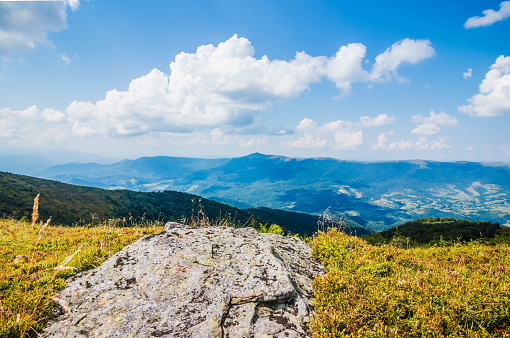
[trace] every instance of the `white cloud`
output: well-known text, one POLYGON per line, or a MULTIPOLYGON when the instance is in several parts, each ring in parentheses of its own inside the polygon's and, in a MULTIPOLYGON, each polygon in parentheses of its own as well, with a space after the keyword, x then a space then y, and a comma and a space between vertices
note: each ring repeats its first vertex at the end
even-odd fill
POLYGON ((41 111, 35 104, 26 109, 22 110, 11 110, 10 108, 6 108, 0 109, 0 115, 4 115, 13 121, 34 121, 57 122, 66 122, 66 115, 62 112, 54 109, 48 108, 41 111))
POLYGON ((47 43, 47 33, 51 31, 56 32, 63 30, 67 27, 66 20, 66 6, 70 6, 75 11, 79 5, 79 0, 69 0, 69 2, 65 1, 0 1, 0 57, 6 58, 12 53, 17 53, 29 50, 40 44, 47 43))
MULTIPOLYGON (((60 111, 52 109, 47 109, 41 110, 35 105, 32 106, 23 110, 13 110, 9 108, 0 109, 0 138, 9 139, 18 139, 31 140, 34 142, 45 139, 50 139, 51 132, 49 131, 53 126, 54 130, 60 130, 59 134, 65 133, 66 128, 64 123, 68 121, 65 114, 60 111), (60 123, 56 126, 54 125, 60 123)), ((51 137, 52 140, 60 139, 54 131, 54 137, 51 137)))
MULTIPOLYGON (((236 35, 216 46, 206 45, 198 47, 194 53, 179 53, 170 65, 170 75, 155 68, 146 75, 132 80, 126 91, 114 89, 106 93, 104 99, 94 102, 72 101, 64 111, 49 108, 41 110, 35 105, 24 110, 10 111, 11 118, 17 121, 42 121, 46 123, 69 123, 67 127, 70 133, 80 137, 126 137, 148 135, 155 133, 176 133, 207 132, 219 128, 226 133, 239 134, 289 134, 283 127, 277 132, 268 131, 256 120, 260 111, 269 109, 277 102, 294 98, 309 90, 310 85, 325 78, 332 80, 342 92, 350 91, 352 82, 370 82, 368 72, 363 69, 366 48, 361 44, 351 44, 341 47, 331 59, 325 56, 312 57, 303 52, 296 53, 295 58, 289 61, 271 60, 266 56, 254 58, 255 50, 248 39, 236 35)), ((304 137, 306 132, 314 137, 302 139, 302 144, 306 142, 320 146, 327 139, 327 146, 352 147, 363 143, 363 133, 360 128, 380 126, 394 122, 394 118, 384 114, 374 117, 362 116, 358 122, 336 121, 319 126, 310 119, 304 119, 296 129, 301 134, 295 137, 304 137), (328 137, 322 137, 318 132, 327 133, 328 137)), ((420 58, 410 57, 412 48, 422 49, 422 42, 406 39, 394 45, 381 55, 388 55, 382 58, 395 61, 387 63, 394 72, 401 62, 417 63, 420 58), (402 48, 407 52, 400 52, 402 48)), ((71 59, 64 53, 61 60, 68 63, 71 59)), ((61 22, 65 27, 65 11, 64 7, 61 22)), ((376 64, 380 64, 381 58, 377 57, 376 64)), ((68 2, 70 7, 78 2, 68 2)))
POLYGON ((446 136, 440 137, 436 140, 430 140, 426 137, 421 136, 417 142, 415 142, 415 147, 418 149, 432 151, 438 150, 449 149, 452 147, 445 142, 450 138, 446 136))
POLYGON ((309 129, 315 128, 316 126, 316 122, 308 118, 304 118, 299 124, 296 129, 302 131, 309 129))
POLYGON ((441 129, 439 125, 433 123, 427 122, 417 126, 416 128, 411 131, 412 134, 423 135, 432 135, 437 134, 440 130, 441 129))
POLYGON ((463 77, 464 79, 468 79, 472 77, 472 68, 470 68, 465 72, 463 72, 463 77))
POLYGON ((440 113, 436 113, 433 111, 431 111, 428 117, 420 115, 414 115, 411 122, 418 123, 418 126, 410 132, 417 135, 432 135, 437 134, 441 130, 441 126, 458 126, 458 121, 457 119, 442 111, 440 113))
POLYGON ((510 115, 510 57, 501 56, 499 56, 486 74, 484 79, 479 87, 479 93, 468 99, 469 104, 457 108, 462 112, 472 116, 483 117, 490 117, 510 115))
POLYGON ((404 63, 416 64, 435 55, 435 51, 429 40, 412 40, 407 38, 394 44, 385 51, 377 56, 369 78, 371 82, 390 81, 393 77, 401 81, 406 81, 398 75, 397 70, 400 65, 404 63))
MULTIPOLYGON (((188 132, 198 128, 230 127, 241 128, 250 126, 259 111, 270 109, 276 101, 294 98, 309 89, 309 85, 320 80, 325 76, 331 79, 344 91, 349 91, 351 82, 368 80, 368 73, 361 68, 361 62, 365 53, 365 47, 360 44, 352 44, 341 47, 336 55, 332 58, 310 56, 303 52, 297 53, 292 61, 270 60, 266 55, 258 59, 253 57, 255 50, 246 38, 235 36, 215 46, 207 45, 198 47, 195 53, 179 53, 170 66, 171 74, 167 75, 156 69, 147 75, 133 80, 126 91, 113 90, 107 93, 105 99, 95 103, 74 101, 67 109, 67 113, 75 119, 75 129, 78 133, 87 135, 102 134, 113 136, 133 136, 155 131, 168 132, 188 132)), ((402 62, 418 62, 421 57, 410 57, 412 49, 416 47, 422 48, 422 43, 407 39, 391 48, 392 59, 401 58, 391 66, 396 68, 402 62), (407 52, 398 52, 403 48, 407 52)), ((386 123, 392 118, 382 115, 373 121, 366 120, 365 123, 386 123)), ((427 48, 431 48, 426 41, 427 48)))
POLYGON ((337 144, 332 149, 339 150, 347 150, 356 149, 359 145, 363 144, 363 131, 355 131, 351 132, 347 131, 339 131, 335 133, 334 138, 337 144))
POLYGON ((80 4, 80 0, 66 0, 66 1, 73 11, 77 10, 78 9, 80 4))
POLYGON ((408 140, 404 140, 396 141, 389 143, 389 136, 393 136, 395 133, 391 131, 387 133, 380 133, 377 139, 378 143, 372 146, 372 150, 400 150, 413 149, 420 150, 433 151, 445 149, 449 149, 452 147, 446 143, 450 138, 446 136, 440 137, 436 140, 429 140, 429 138, 422 136, 419 137, 417 141, 413 142, 408 140))
POLYGON ((349 150, 356 149, 363 144, 363 131, 357 129, 359 124, 348 121, 339 120, 326 123, 319 126, 312 119, 306 118, 301 120, 296 129, 298 133, 299 131, 305 135, 300 136, 294 141, 287 141, 282 143, 286 147, 306 149, 315 148, 323 148, 328 147, 334 150, 349 150))
POLYGON ((0 119, 0 139, 9 139, 15 137, 16 131, 13 121, 6 119, 0 119))
POLYGON ((77 126, 86 125, 97 133, 118 136, 138 135, 153 131, 180 132, 190 131, 195 128, 234 127, 244 127, 250 125, 259 111, 271 108, 274 102, 296 97, 309 88, 309 84, 320 80, 318 68, 323 67, 323 60, 299 52, 292 61, 270 60, 265 56, 259 59, 254 59, 254 49, 248 40, 235 36, 217 46, 210 45, 200 46, 195 53, 180 53, 170 65, 171 72, 169 76, 156 69, 147 75, 132 81, 127 91, 111 90, 104 99, 95 103, 75 101, 69 105, 67 112, 76 118, 77 126))
POLYGON ((350 94, 352 82, 368 82, 369 74, 366 70, 362 69, 362 63, 366 53, 366 47, 360 43, 352 43, 341 47, 334 57, 332 57, 326 67, 325 72, 328 78, 335 82, 337 88, 341 89, 343 94, 350 94))
POLYGON ((372 118, 368 116, 364 116, 360 118, 360 122, 361 126, 366 127, 376 127, 394 123, 395 119, 395 117, 391 117, 386 114, 381 114, 373 118, 372 118))
POLYGON ((293 148, 306 149, 310 149, 325 148, 328 143, 328 141, 317 136, 307 133, 305 133, 305 135, 301 137, 294 141, 291 141, 284 143, 285 146, 293 148))
POLYGON ((61 58, 64 63, 69 64, 71 63, 71 58, 65 53, 61 55, 61 58))
POLYGON ((501 21, 509 17, 510 17, 510 1, 501 1, 499 12, 492 9, 484 10, 483 12, 484 16, 476 16, 469 18, 464 24, 465 29, 490 26, 496 22, 501 21))
POLYGON ((378 143, 374 145, 372 145, 372 149, 375 150, 381 150, 379 149, 388 150, 402 150, 409 149, 413 147, 413 143, 410 141, 403 140, 392 142, 388 144, 389 140, 389 136, 393 136, 395 133, 392 131, 390 131, 386 133, 380 133, 377 138, 378 143))

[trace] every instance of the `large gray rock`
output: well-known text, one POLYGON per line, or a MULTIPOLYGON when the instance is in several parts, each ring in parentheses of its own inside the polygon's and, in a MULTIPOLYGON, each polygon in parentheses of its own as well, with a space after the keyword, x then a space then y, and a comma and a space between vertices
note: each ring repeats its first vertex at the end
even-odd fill
POLYGON ((81 273, 68 280, 68 286, 55 297, 60 301, 54 316, 43 333, 45 337, 282 337, 307 337, 309 333, 307 327, 312 291, 311 281, 324 269, 310 256, 311 248, 297 238, 268 234, 262 234, 251 228, 209 227, 191 227, 169 222, 162 233, 144 237, 113 256, 96 269, 81 273))

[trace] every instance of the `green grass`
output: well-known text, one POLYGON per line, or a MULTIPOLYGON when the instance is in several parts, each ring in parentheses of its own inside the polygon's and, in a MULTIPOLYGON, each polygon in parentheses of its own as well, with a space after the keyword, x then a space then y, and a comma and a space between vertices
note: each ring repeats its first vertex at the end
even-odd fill
POLYGON ((474 242, 444 247, 423 247, 404 249, 391 245, 373 246, 358 238, 349 236, 333 229, 316 235, 309 242, 313 249, 313 255, 325 265, 326 273, 314 281, 315 296, 314 305, 316 312, 311 321, 311 327, 314 337, 510 337, 510 246, 503 244, 490 246, 474 242))
POLYGON ((113 254, 142 236, 162 231, 163 227, 155 223, 126 228, 114 227, 114 220, 97 227, 72 227, 33 225, 27 222, 8 220, 0 220, 0 337, 24 337, 37 336, 37 332, 41 330, 47 317, 52 311, 54 302, 51 298, 66 285, 64 281, 76 273, 96 267, 113 254))

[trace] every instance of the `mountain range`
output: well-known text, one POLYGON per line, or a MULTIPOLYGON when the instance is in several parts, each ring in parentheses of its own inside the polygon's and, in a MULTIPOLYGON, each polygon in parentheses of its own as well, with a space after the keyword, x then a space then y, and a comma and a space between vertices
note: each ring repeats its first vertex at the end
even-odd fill
POLYGON ((328 158, 293 158, 256 153, 238 158, 208 159, 173 157, 144 157, 134 160, 124 160, 110 164, 86 163, 60 164, 38 171, 36 176, 73 184, 110 189, 126 189, 140 191, 157 191, 172 190, 190 193, 245 209, 264 207, 320 215, 326 210, 333 215, 375 230, 383 230, 410 220, 426 217, 449 217, 496 222, 510 225, 510 165, 505 163, 443 162, 416 160, 407 161, 373 162, 345 161, 328 158))

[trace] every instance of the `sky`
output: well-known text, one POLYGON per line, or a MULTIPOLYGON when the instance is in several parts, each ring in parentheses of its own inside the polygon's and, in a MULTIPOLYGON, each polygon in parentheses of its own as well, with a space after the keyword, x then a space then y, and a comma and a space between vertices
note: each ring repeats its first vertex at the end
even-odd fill
POLYGON ((252 0, 120 1, 68 0, 64 1, 0 1, 0 150, 13 148, 77 150, 117 158, 136 158, 144 156, 235 157, 257 152, 296 157, 329 157, 346 160, 408 160, 510 162, 510 1, 422 1, 252 0))

